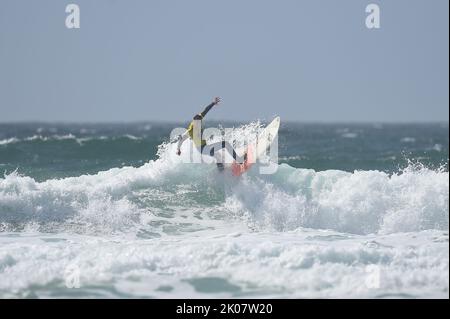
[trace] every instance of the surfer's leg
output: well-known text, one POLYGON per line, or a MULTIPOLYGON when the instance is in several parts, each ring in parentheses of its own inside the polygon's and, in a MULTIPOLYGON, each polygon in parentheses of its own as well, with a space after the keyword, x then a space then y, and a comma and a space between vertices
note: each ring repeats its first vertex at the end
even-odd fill
POLYGON ((229 155, 233 157, 233 159, 239 163, 243 163, 246 160, 247 154, 245 154, 242 157, 236 154, 235 150, 231 144, 226 141, 222 141, 221 144, 221 149, 225 149, 228 153, 229 155))
POLYGON ((224 166, 221 159, 220 161, 215 154, 215 150, 220 148, 218 147, 220 143, 219 141, 219 143, 215 143, 207 145, 203 145, 201 148, 202 155, 208 155, 215 158, 216 160, 216 164, 219 171, 223 171, 224 170, 224 166))
POLYGON ((217 169, 220 171, 223 171, 224 169, 224 164, 220 162, 217 162, 216 165, 217 165, 217 169))
POLYGON ((243 156, 239 156, 236 152, 231 144, 226 141, 221 141, 223 142, 217 142, 212 144, 206 145, 203 151, 203 154, 209 155, 216 158, 217 161, 217 157, 215 157, 215 152, 216 152, 222 149, 225 149, 228 153, 235 161, 239 163, 243 163, 246 159, 247 157, 247 153, 243 156))

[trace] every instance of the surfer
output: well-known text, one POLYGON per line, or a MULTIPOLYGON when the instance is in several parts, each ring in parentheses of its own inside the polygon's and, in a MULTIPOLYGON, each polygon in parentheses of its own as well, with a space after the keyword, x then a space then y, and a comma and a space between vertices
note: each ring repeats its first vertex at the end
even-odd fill
MULTIPOLYGON (((241 163, 245 162, 247 158, 247 152, 242 157, 238 155, 234 149, 231 144, 226 141, 219 142, 208 144, 206 140, 202 139, 203 131, 202 125, 202 121, 206 115, 214 106, 219 104, 221 100, 219 97, 216 97, 202 112, 194 116, 186 131, 181 135, 178 136, 177 152, 176 153, 177 155, 181 155, 181 146, 186 139, 190 138, 193 142, 194 146, 199 150, 201 154, 206 154, 210 156, 214 157, 215 152, 224 149, 231 155, 236 162, 241 163)), ((217 161, 217 166, 219 169, 223 169, 223 163, 217 161)))

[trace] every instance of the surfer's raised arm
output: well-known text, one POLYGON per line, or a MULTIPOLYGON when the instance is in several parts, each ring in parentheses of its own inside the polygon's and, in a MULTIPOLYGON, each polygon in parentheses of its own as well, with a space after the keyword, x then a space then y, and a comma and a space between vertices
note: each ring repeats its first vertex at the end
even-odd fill
POLYGON ((194 116, 193 120, 202 120, 211 109, 214 106, 220 103, 221 101, 220 97, 215 97, 213 102, 212 102, 200 113, 194 116))

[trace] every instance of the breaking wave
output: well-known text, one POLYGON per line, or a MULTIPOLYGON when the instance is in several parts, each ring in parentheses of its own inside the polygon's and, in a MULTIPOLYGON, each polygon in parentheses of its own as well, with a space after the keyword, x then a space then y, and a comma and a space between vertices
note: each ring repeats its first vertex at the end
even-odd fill
MULTIPOLYGON (((223 210, 229 217, 241 219, 253 230, 268 229, 279 231, 286 231, 298 228, 328 229, 355 234, 411 232, 430 229, 449 230, 449 175, 445 168, 434 170, 412 163, 405 169, 395 174, 376 171, 356 171, 352 173, 335 170, 319 171, 294 168, 286 164, 279 165, 276 173, 271 175, 260 175, 257 168, 253 169, 246 175, 238 179, 231 176, 227 171, 221 173, 216 170, 214 165, 182 163, 182 159, 174 155, 174 144, 161 144, 159 151, 159 158, 140 167, 130 167, 116 168, 93 175, 48 180, 41 182, 15 172, 6 175, 0 179, 0 230, 25 230, 31 227, 46 232, 66 230, 81 233, 135 233, 147 227, 157 212, 164 208, 158 198, 164 192, 167 203, 173 204, 172 210, 223 210), (174 200, 183 197, 182 201, 174 200)), ((256 125, 241 130, 255 130, 256 125)))

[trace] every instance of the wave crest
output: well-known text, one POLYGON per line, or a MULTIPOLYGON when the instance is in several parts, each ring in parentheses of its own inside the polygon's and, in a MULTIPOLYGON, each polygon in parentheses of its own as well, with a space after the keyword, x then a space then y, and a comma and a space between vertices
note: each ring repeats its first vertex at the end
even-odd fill
POLYGON ((449 230, 449 175, 444 169, 436 170, 411 165, 399 173, 390 175, 379 171, 356 171, 352 173, 332 170, 320 172, 304 169, 297 169, 285 164, 280 164, 277 174, 250 178, 245 178, 233 192, 228 201, 230 208, 243 212, 250 222, 259 227, 268 227, 280 231, 291 230, 299 227, 327 229, 356 234, 408 232, 430 229, 449 230))
MULTIPOLYGON (((298 228, 331 229, 336 231, 357 234, 410 232, 430 229, 449 230, 449 176, 445 168, 433 170, 412 163, 404 170, 392 175, 378 171, 356 171, 352 173, 335 170, 317 172, 309 169, 298 169, 282 163, 274 175, 258 175, 258 169, 253 169, 241 178, 232 177, 229 172, 219 173, 213 165, 187 164, 175 154, 175 144, 163 144, 158 148, 159 159, 138 167, 115 168, 97 174, 38 182, 32 178, 20 175, 15 172, 0 178, 0 230, 22 230, 31 224, 37 224, 39 231, 65 230, 86 233, 109 233, 136 232, 148 226, 149 219, 155 211, 161 210, 161 201, 158 195, 164 193, 172 199, 170 211, 189 211, 218 209, 228 212, 228 216, 237 216, 244 219, 251 228, 289 231, 298 228), (186 187, 190 187, 192 193, 186 194, 186 187), (148 196, 156 197, 149 200, 148 196)), ((255 123, 232 133, 238 137, 258 128, 259 124, 255 123)))

